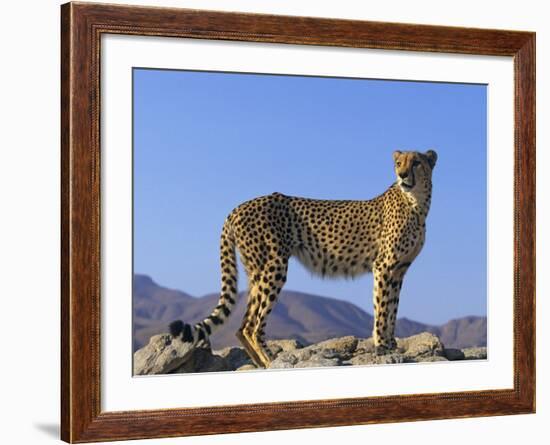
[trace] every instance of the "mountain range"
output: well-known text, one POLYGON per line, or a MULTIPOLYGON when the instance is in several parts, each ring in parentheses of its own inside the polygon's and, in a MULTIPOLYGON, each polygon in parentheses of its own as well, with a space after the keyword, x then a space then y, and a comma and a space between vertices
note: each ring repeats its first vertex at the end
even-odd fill
MULTIPOLYGON (((351 335, 363 338, 371 337, 373 322, 373 316, 352 303, 346 301, 289 290, 283 290, 269 318, 266 328, 266 337, 272 339, 293 338, 305 345, 319 342, 331 338, 351 335)), ((219 294, 210 294, 197 298, 178 290, 165 288, 154 282, 148 275, 135 274, 133 282, 133 351, 145 346, 153 335, 167 332, 168 324, 177 318, 189 323, 198 322, 210 314, 211 310, 217 305, 219 294)), ((404 318, 398 318, 396 326, 396 337, 407 337, 423 332, 430 332, 438 336, 447 348, 463 348, 477 346, 486 346, 487 326, 487 317, 469 316, 451 320, 441 326, 431 325, 404 318)), ((215 349, 240 345, 235 334, 241 323, 245 309, 245 292, 241 292, 231 315, 223 326, 211 336, 211 346, 215 349)))

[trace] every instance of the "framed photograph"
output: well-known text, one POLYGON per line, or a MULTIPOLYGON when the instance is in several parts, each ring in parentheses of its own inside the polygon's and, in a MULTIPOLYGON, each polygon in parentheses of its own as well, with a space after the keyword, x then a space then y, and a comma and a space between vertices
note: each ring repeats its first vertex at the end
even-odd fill
POLYGON ((535 33, 525 32, 69 2, 61 7, 62 115, 62 317, 61 438, 70 443, 529 413, 535 412, 535 33))

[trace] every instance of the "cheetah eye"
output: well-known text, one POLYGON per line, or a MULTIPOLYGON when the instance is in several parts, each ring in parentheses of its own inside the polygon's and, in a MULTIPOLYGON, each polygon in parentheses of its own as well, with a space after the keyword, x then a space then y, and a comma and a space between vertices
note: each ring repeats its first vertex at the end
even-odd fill
POLYGON ((401 162, 396 162, 396 166, 399 167, 401 166, 401 162))
POLYGON ((419 165, 420 165, 420 161, 416 160, 414 161, 413 162, 412 166, 415 167, 419 165))

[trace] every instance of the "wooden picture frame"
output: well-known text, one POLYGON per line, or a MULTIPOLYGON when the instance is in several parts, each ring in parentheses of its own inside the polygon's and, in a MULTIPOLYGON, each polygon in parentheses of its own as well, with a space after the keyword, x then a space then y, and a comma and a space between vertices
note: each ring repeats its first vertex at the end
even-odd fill
POLYGON ((68 3, 61 6, 61 171, 62 233, 61 256, 61 438, 69 443, 299 428, 529 413, 535 412, 535 33, 524 32, 282 16, 82 3, 68 3), (241 41, 487 55, 513 56, 515 69, 514 267, 514 389, 323 400, 124 412, 102 412, 100 400, 100 336, 101 277, 100 272, 100 71, 101 37, 104 33, 202 39, 216 39, 241 41))

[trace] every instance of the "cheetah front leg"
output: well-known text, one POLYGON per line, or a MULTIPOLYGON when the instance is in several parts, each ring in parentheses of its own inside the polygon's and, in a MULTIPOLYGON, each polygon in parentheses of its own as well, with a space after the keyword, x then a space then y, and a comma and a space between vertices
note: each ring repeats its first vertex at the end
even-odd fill
POLYGON ((378 355, 382 355, 396 348, 397 344, 394 334, 400 292, 404 275, 408 267, 408 263, 398 264, 391 270, 388 268, 377 268, 374 272, 374 287, 373 298, 375 317, 373 329, 373 337, 375 349, 378 355))
POLYGON ((410 264, 409 262, 396 265, 391 274, 390 273, 389 292, 387 300, 388 326, 387 334, 390 342, 391 349, 394 349, 398 346, 395 338, 395 328, 400 294, 403 282, 404 276, 410 264))
POLYGON ((387 313, 387 303, 388 287, 383 277, 388 273, 384 270, 376 269, 373 272, 374 277, 373 296, 374 313, 373 330, 373 341, 376 355, 382 355, 392 348, 386 334, 388 328, 387 313))

